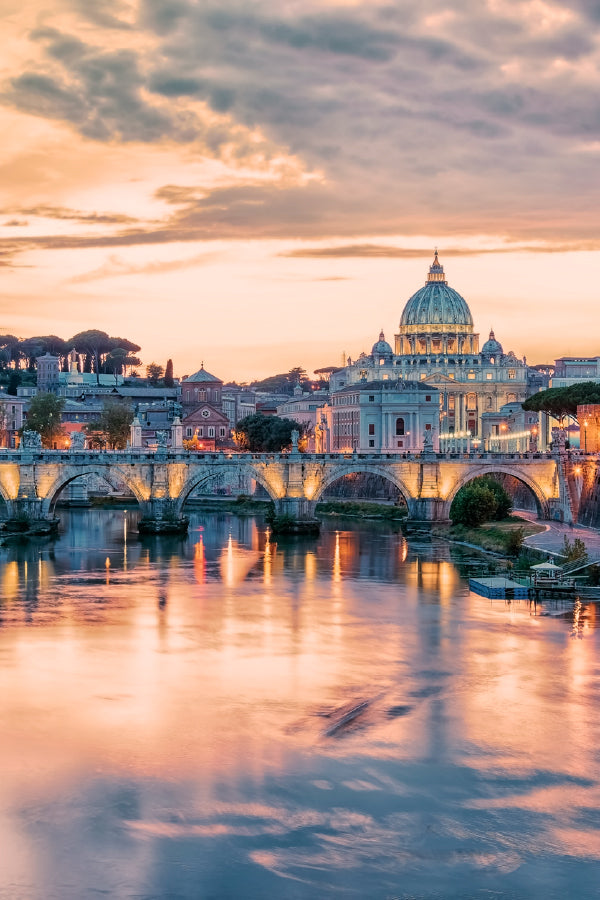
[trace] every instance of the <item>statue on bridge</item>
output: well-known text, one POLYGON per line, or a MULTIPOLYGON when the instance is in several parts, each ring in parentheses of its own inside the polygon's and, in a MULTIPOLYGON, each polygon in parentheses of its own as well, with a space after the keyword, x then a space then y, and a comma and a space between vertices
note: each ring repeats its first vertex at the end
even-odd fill
POLYGON ((70 441, 70 446, 71 450, 85 450, 86 435, 80 431, 75 431, 69 433, 70 441))
POLYGON ((42 442, 41 435, 39 432, 31 430, 23 430, 22 443, 24 449, 33 450, 42 450, 42 442))
POLYGON ((291 451, 293 453, 298 453, 298 444, 300 433, 296 428, 291 431, 291 442, 292 446, 291 451))
POLYGON ((567 434, 564 428, 557 427, 553 427, 551 434, 551 450, 555 452, 564 452, 566 449, 567 434))
POLYGON ((169 432, 166 430, 157 430, 155 434, 157 446, 158 450, 166 449, 168 440, 169 432))

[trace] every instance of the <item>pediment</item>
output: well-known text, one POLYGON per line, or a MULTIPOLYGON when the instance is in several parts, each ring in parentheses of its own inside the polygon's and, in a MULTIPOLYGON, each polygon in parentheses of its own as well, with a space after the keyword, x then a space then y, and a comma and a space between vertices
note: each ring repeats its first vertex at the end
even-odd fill
POLYGON ((442 373, 433 373, 424 379, 423 379, 421 383, 434 384, 448 384, 452 385, 456 384, 455 379, 450 378, 442 373))

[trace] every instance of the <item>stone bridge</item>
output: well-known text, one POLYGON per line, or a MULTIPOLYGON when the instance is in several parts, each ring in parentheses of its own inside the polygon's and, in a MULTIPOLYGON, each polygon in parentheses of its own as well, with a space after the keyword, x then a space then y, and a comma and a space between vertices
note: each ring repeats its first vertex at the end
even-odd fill
POLYGON ((25 515, 35 519, 52 517, 58 495, 73 480, 89 474, 97 475, 112 485, 124 484, 133 492, 146 519, 167 521, 180 518, 185 501, 194 489, 226 473, 244 474, 261 484, 273 500, 278 514, 286 514, 297 520, 313 519, 316 504, 327 487, 347 474, 366 473, 382 476, 396 486, 406 501, 410 519, 431 522, 448 520, 451 503, 460 488, 473 479, 483 475, 505 474, 513 476, 529 488, 534 498, 540 517, 574 521, 578 505, 572 499, 574 464, 566 453, 547 454, 531 453, 501 455, 489 453, 449 454, 302 454, 296 451, 278 454, 224 453, 197 453, 177 450, 75 451, 22 450, 0 452, 0 494, 5 501, 9 518, 25 515))

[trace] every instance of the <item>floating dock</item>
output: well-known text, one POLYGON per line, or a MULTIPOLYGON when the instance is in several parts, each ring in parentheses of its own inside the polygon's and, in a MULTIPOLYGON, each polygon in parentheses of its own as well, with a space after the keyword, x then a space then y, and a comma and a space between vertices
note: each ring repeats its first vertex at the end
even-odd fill
POLYGON ((469 584, 470 590, 482 596, 493 599, 528 599, 530 590, 527 586, 503 576, 494 576, 496 577, 474 578, 469 578, 469 584))

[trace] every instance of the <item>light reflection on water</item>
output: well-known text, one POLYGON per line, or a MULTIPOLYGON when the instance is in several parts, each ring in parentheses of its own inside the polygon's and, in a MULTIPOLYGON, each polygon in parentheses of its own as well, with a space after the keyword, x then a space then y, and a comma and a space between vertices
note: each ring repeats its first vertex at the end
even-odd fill
POLYGON ((457 556, 445 545, 408 543, 389 527, 329 522, 318 541, 273 541, 260 520, 194 513, 188 539, 136 540, 135 512, 80 510, 63 514, 65 528, 57 543, 0 548, 0 720, 3 728, 0 746, 0 898, 132 897, 588 898, 598 893, 599 822, 598 634, 594 605, 506 603, 470 595, 457 556))

